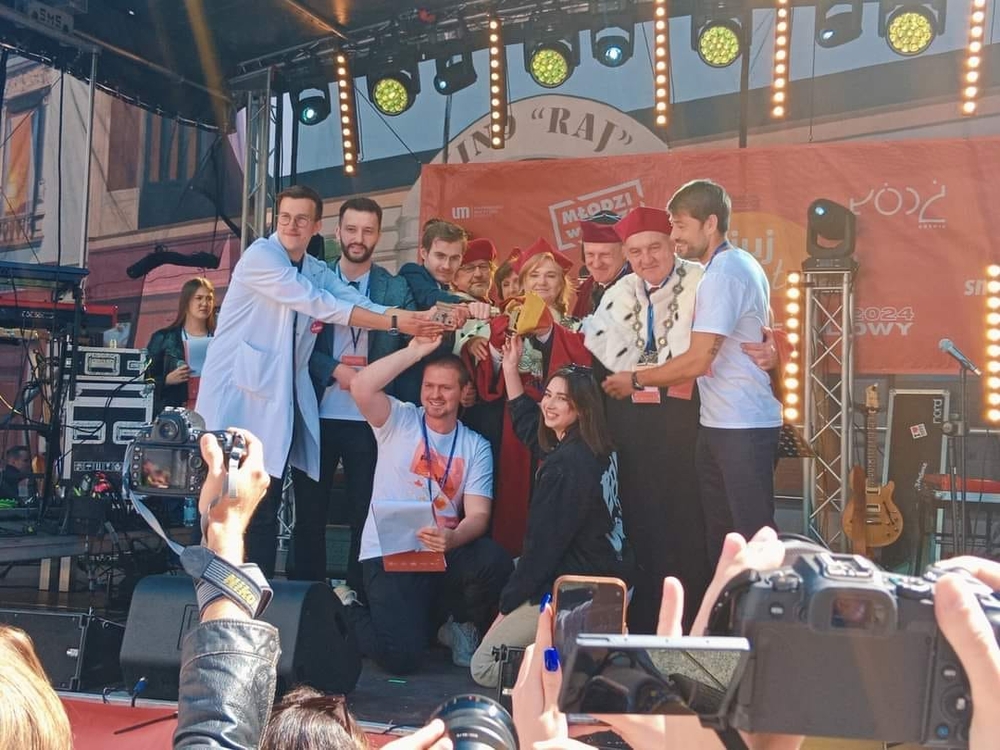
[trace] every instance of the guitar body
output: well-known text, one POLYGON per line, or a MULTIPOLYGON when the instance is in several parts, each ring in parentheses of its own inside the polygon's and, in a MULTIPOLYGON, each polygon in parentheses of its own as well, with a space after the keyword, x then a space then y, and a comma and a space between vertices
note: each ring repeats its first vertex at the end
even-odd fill
POLYGON ((859 466, 854 466, 851 473, 851 498, 844 511, 842 519, 843 531, 851 540, 855 553, 865 555, 869 549, 887 546, 895 542, 902 534, 903 524, 902 515, 893 500, 894 483, 890 482, 875 489, 867 486, 864 470, 859 466))
POLYGON ((877 432, 878 392, 876 384, 866 388, 866 466, 856 465, 852 468, 850 478, 850 496, 844 508, 841 521, 844 534, 851 540, 855 554, 868 555, 868 550, 890 545, 901 536, 903 526, 901 513, 893 501, 894 483, 890 481, 885 485, 878 484, 876 468, 877 460, 876 450, 877 432))

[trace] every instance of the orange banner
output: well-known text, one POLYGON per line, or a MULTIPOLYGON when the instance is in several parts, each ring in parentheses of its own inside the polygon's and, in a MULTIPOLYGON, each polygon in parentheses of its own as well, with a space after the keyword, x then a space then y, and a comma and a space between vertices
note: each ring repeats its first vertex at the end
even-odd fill
POLYGON ((433 216, 452 219, 477 235, 492 238, 503 255, 542 236, 579 263, 578 220, 602 209, 623 213, 637 204, 663 207, 675 189, 688 180, 709 177, 726 187, 734 202, 729 240, 756 255, 771 279, 775 312, 781 320, 788 271, 799 270, 806 255, 806 213, 815 198, 827 198, 852 209, 857 216, 855 308, 853 312, 857 374, 955 373, 957 365, 937 348, 940 339, 947 337, 977 362, 985 360, 985 266, 1000 259, 988 238, 991 197, 1000 194, 1000 138, 835 144, 715 151, 691 151, 598 158, 479 164, 424 166, 421 181, 421 221, 433 216))

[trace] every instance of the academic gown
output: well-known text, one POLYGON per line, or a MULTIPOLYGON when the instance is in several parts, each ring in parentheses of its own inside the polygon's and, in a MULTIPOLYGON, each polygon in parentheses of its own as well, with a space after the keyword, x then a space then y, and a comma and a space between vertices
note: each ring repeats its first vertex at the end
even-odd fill
MULTIPOLYGON (((527 525, 528 507, 536 464, 527 448, 517 439, 508 408, 504 405, 499 464, 495 465, 495 493, 492 518, 492 537, 514 557, 520 554, 527 525)), ((589 366, 593 359, 584 345, 582 335, 556 324, 548 341, 544 344, 533 343, 543 354, 542 379, 536 379, 529 373, 520 374, 527 395, 539 403, 549 374, 570 363, 589 366)), ((494 373, 492 359, 488 357, 476 364, 465 354, 467 363, 472 371, 479 399, 487 402, 506 401, 506 390, 502 371, 494 373)))

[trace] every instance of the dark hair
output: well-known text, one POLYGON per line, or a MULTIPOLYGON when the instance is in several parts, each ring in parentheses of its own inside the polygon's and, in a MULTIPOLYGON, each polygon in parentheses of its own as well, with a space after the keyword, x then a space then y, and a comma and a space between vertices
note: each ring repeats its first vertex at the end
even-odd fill
POLYGON ((719 233, 724 235, 729 229, 729 222, 731 210, 731 200, 724 188, 711 180, 704 179, 688 182, 675 192, 668 204, 667 209, 672 214, 684 211, 703 224, 713 213, 717 218, 719 233))
POLYGON ((378 227, 381 231, 382 215, 382 208, 376 201, 370 198, 364 196, 351 198, 343 202, 339 210, 339 220, 342 224, 346 210, 352 210, 367 213, 372 213, 376 215, 378 222, 378 227))
POLYGON ((195 277, 185 282, 181 289, 178 305, 178 312, 174 321, 170 324, 169 328, 179 328, 185 324, 189 305, 191 300, 198 290, 203 288, 209 291, 213 298, 212 310, 206 323, 209 332, 214 333, 216 326, 216 312, 214 302, 214 286, 206 277, 195 277))
POLYGON ((24 445, 16 445, 7 449, 5 453, 5 458, 9 459, 21 454, 27 454, 30 458, 30 450, 28 446, 24 445))
MULTIPOLYGON (((605 414, 602 395, 591 368, 577 365, 567 365, 551 374, 546 383, 546 388, 555 378, 561 378, 566 382, 568 399, 577 412, 578 418, 577 424, 581 437, 590 450, 597 456, 608 456, 614 450, 605 414)), ((539 446, 546 452, 552 450, 558 442, 554 432, 544 424, 544 420, 540 420, 538 431, 539 446)))
POLYGON ((283 199, 307 199, 313 201, 315 205, 314 221, 321 221, 323 213, 323 201, 319 193, 313 188, 303 185, 292 185, 279 192, 275 199, 275 211, 277 212, 283 199))
POLYGON ((343 695, 326 695, 311 687, 299 686, 285 695, 275 708, 261 738, 260 750, 369 750, 367 739, 349 711, 343 695))
POLYGON ((471 382, 471 376, 467 368, 461 358, 450 352, 437 352, 428 356, 424 361, 424 372, 431 367, 441 367, 454 370, 458 373, 460 387, 463 388, 471 382))
POLYGON ((508 260, 503 262, 497 269, 494 276, 494 283, 498 297, 502 302, 502 286, 504 281, 510 276, 514 274, 514 268, 512 263, 508 260))
POLYGON ((433 218, 424 223, 420 245, 425 251, 429 251, 435 239, 451 243, 461 241, 464 249, 468 238, 466 230, 456 224, 437 218, 433 218))

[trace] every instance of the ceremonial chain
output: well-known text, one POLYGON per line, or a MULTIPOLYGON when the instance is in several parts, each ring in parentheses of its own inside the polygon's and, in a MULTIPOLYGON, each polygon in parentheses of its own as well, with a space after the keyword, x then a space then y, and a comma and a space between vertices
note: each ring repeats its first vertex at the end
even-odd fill
MULTIPOLYGON (((683 289, 683 280, 687 273, 686 268, 679 262, 675 268, 678 279, 671 289, 673 295, 667 307, 668 311, 667 320, 663 323, 664 328, 663 335, 656 339, 656 351, 652 352, 653 356, 648 358, 652 361, 656 361, 655 353, 661 348, 667 346, 667 335, 674 325, 678 316, 679 306, 678 299, 683 289)), ((633 309, 635 316, 632 326, 637 336, 635 344, 645 359, 647 345, 647 341, 643 340, 641 333, 643 327, 640 317, 641 305, 637 297, 633 309)), ((652 310, 652 300, 649 292, 647 291, 649 305, 652 310)))

